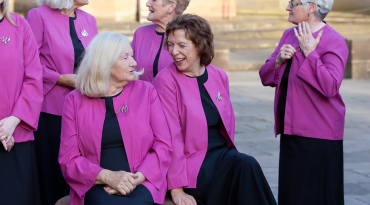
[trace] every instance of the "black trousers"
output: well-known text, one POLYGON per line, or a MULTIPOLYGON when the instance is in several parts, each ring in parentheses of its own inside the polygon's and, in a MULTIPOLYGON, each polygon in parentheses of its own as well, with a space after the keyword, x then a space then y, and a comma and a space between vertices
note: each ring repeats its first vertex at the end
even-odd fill
POLYGON ((282 205, 344 205, 343 170, 343 141, 326 140, 287 135, 282 135, 280 143, 279 178, 279 187, 278 202, 282 205))
POLYGON ((253 157, 240 153, 236 149, 228 148, 228 147, 215 151, 204 160, 197 178, 197 187, 194 189, 184 189, 184 191, 195 198, 198 205, 276 205, 276 202, 270 188, 259 164, 253 157))
POLYGON ((126 196, 110 195, 104 191, 103 187, 106 185, 98 185, 93 187, 86 193, 84 205, 139 205, 154 205, 154 202, 152 196, 150 192, 143 184, 137 186, 133 192, 126 196))
POLYGON ((33 140, 28 142, 16 143, 9 153, 5 149, 0 142, 0 174, 1 178, 0 187, 0 205, 40 205, 40 196, 37 175, 37 171, 34 146, 33 140))
POLYGON ((58 157, 60 144, 61 124, 61 116, 57 116, 45 113, 41 113, 38 126, 38 129, 35 133, 35 140, 36 156, 40 189, 41 195, 41 199, 42 205, 54 205, 61 198, 69 194, 70 189, 68 185, 62 175, 60 167, 58 161, 58 157))

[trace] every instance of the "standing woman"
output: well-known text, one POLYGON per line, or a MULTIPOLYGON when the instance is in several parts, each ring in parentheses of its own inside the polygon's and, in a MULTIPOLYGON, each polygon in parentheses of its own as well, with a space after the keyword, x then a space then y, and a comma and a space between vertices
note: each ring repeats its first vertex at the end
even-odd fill
POLYGON ((0 108, 0 176, 2 176, 0 188, 0 204, 5 205, 23 204, 28 205, 39 205, 40 201, 39 188, 38 184, 33 132, 37 129, 37 126, 43 98, 42 89, 42 72, 35 38, 29 25, 21 16, 9 13, 9 0, 0 0, 0 90, 1 101, 0 108))
POLYGON ((173 202, 178 205, 276 205, 274 197, 258 162, 251 156, 238 152, 234 144, 235 118, 230 98, 228 76, 224 71, 210 64, 214 56, 213 35, 210 27, 207 21, 199 16, 187 14, 177 16, 167 25, 165 46, 175 62, 171 64, 166 68, 154 79, 153 83, 158 92, 171 133, 173 146, 173 158, 167 175, 168 187, 171 192, 173 202))
POLYGON ((44 100, 40 117, 39 128, 35 134, 36 142, 36 156, 37 160, 42 202, 43 205, 54 205, 57 200, 62 197, 69 194, 69 187, 62 176, 58 162, 58 155, 60 142, 61 124, 61 118, 64 101, 66 96, 74 87, 76 69, 80 63, 81 56, 93 38, 97 33, 96 21, 94 17, 78 8, 88 4, 88 0, 38 0, 39 7, 29 11, 27 19, 37 40, 43 72, 43 86, 44 100))
POLYGON ((285 31, 276 50, 261 68, 260 73, 261 81, 264 86, 276 87, 274 108, 275 112, 275 135, 280 134, 279 191, 279 204, 288 205, 344 205, 343 176, 343 138, 345 115, 345 106, 339 93, 339 89, 344 76, 345 67, 349 51, 345 39, 323 20, 330 11, 334 0, 291 0, 286 9, 289 13, 289 22, 298 26, 285 31))
POLYGON ((164 68, 174 61, 171 57, 167 50, 163 49, 163 42, 166 37, 165 32, 167 24, 176 16, 183 13, 189 4, 190 0, 148 0, 146 4, 150 11, 147 18, 147 19, 155 24, 144 26, 137 29, 134 35, 132 43, 132 47, 134 51, 134 58, 137 62, 137 69, 144 69, 144 73, 140 76, 140 80, 152 82, 156 75, 164 68))

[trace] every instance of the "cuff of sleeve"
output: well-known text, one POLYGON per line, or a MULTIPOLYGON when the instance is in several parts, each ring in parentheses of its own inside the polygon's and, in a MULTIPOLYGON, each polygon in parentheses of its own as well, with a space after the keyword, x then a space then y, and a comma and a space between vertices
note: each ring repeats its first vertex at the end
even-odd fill
POLYGON ((91 172, 91 174, 87 176, 86 177, 84 181, 88 183, 85 183, 82 189, 78 190, 74 190, 77 195, 78 195, 80 199, 83 199, 85 196, 86 192, 92 188, 93 187, 97 177, 102 170, 104 169, 99 166, 96 166, 91 172))
POLYGON ((37 120, 34 124, 30 122, 27 122, 27 119, 23 118, 23 115, 15 110, 20 110, 18 109, 14 109, 14 110, 11 114, 11 116, 14 116, 20 119, 20 122, 18 126, 19 126, 25 129, 33 132, 36 131, 37 127, 37 120))
POLYGON ((56 84, 61 75, 62 74, 60 74, 56 72, 52 71, 53 72, 44 72, 43 85, 43 92, 45 96, 56 84))
POLYGON ((184 187, 188 186, 188 182, 187 177, 173 177, 167 176, 168 184, 168 190, 171 190, 177 188, 184 187))
POLYGON ((151 172, 151 171, 142 167, 138 167, 135 171, 136 173, 136 171, 140 172, 145 176, 146 180, 150 182, 157 190, 161 190, 159 189, 161 188, 163 183, 165 182, 165 178, 160 179, 160 176, 154 176, 150 174, 151 172))
POLYGON ((310 72, 310 69, 314 68, 316 65, 317 59, 319 59, 319 56, 316 51, 312 51, 306 58, 300 67, 299 70, 297 74, 299 77, 304 78, 306 75, 307 77, 308 72, 310 72))

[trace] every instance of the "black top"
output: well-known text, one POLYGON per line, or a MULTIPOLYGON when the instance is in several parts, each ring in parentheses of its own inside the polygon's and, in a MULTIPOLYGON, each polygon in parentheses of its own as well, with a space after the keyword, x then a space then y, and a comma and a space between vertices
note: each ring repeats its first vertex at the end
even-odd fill
POLYGON ((205 71, 201 76, 196 77, 197 79, 202 104, 206 118, 207 122, 208 130, 208 145, 206 157, 214 151, 222 148, 227 147, 227 143, 228 143, 224 136, 221 134, 220 129, 223 123, 217 108, 212 100, 205 87, 204 84, 208 79, 208 73, 206 68, 205 71))
POLYGON ((4 19, 4 17, 0 19, 0 23, 2 23, 4 19))
POLYGON ((113 171, 118 171, 122 170, 125 171, 130 172, 130 169, 123 141, 121 132, 115 110, 113 104, 113 98, 120 95, 120 92, 118 95, 111 97, 102 97, 102 99, 105 99, 106 112, 105 119, 103 127, 102 139, 101 148, 101 157, 100 166, 105 169, 113 171))
POLYGON ((158 65, 161 52, 163 46, 161 45, 163 45, 164 35, 166 33, 162 32, 157 32, 156 30, 156 34, 162 36, 161 43, 157 54, 153 65, 153 75, 155 78, 158 73, 158 65))
POLYGON ((75 17, 69 17, 69 20, 70 34, 74 49, 74 57, 75 55, 74 62, 74 73, 76 73, 78 67, 82 59, 83 58, 81 58, 85 50, 76 32, 74 22, 77 18, 77 13, 75 17))
POLYGON ((281 135, 284 134, 284 128, 285 112, 286 102, 287 96, 288 82, 290 70, 292 62, 292 59, 290 59, 287 64, 282 77, 280 85, 281 93, 278 103, 278 113, 280 124, 280 129, 281 135))

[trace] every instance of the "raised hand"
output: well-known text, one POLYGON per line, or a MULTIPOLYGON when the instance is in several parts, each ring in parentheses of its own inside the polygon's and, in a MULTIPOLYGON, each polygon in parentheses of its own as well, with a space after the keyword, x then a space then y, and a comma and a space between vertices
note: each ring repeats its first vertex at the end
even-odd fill
POLYGON ((290 44, 286 44, 281 47, 276 59, 276 68, 286 61, 287 60, 291 59, 294 55, 296 51, 296 49, 292 46, 290 44))
POLYGON ((319 43, 323 33, 323 30, 320 31, 316 39, 313 37, 311 29, 308 23, 306 22, 301 22, 303 23, 299 23, 298 26, 299 31, 298 33, 295 27, 294 29, 295 35, 297 38, 299 42, 300 46, 300 48, 303 52, 306 58, 312 51, 314 51, 319 43))

